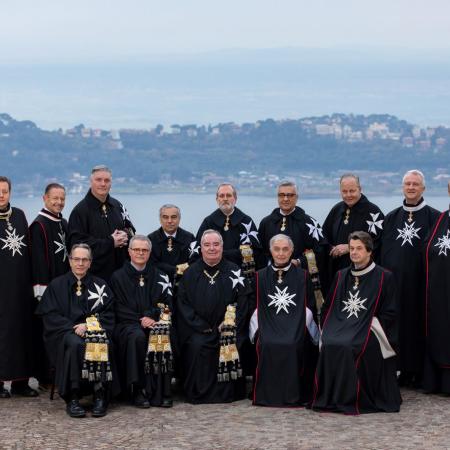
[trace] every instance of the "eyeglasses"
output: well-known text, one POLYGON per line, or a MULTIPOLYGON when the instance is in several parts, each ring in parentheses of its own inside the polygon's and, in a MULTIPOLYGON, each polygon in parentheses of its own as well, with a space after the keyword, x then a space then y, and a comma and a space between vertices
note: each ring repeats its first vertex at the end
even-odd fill
POLYGON ((286 198, 291 199, 289 198, 293 198, 298 194, 293 193, 278 193, 278 197, 281 198, 286 198))
POLYGON ((89 258, 88 258, 70 257, 70 260, 77 264, 79 263, 84 264, 86 264, 92 260, 89 258))
POLYGON ((145 248, 131 248, 129 249, 135 253, 141 253, 146 254, 150 252, 150 250, 145 248))

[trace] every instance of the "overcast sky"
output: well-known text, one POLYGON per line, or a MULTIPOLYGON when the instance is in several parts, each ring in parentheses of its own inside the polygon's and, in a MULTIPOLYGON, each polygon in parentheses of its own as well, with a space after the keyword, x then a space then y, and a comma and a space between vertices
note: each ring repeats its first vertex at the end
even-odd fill
POLYGON ((278 0, 229 0, 221 2, 212 0, 76 0, 4 0, 0 7, 0 22, 1 62, 48 62, 65 61, 120 60, 156 54, 189 53, 234 48, 392 46, 415 48, 450 48, 450 0, 444 0, 278 0))

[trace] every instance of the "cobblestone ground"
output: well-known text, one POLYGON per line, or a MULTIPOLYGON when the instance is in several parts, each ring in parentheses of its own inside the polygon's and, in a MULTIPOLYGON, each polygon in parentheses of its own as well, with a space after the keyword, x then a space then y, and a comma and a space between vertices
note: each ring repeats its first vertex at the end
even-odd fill
POLYGON ((140 410, 126 404, 113 404, 105 418, 96 418, 71 419, 66 415, 64 402, 60 398, 50 401, 46 392, 36 399, 0 399, 0 449, 96 449, 122 448, 133 449, 264 449, 351 449, 355 448, 374 449, 435 449, 450 448, 450 397, 427 395, 410 390, 402 390, 403 404, 400 414, 373 414, 358 416, 346 416, 328 413, 317 413, 303 409, 291 409, 255 407, 247 400, 225 405, 191 405, 177 401, 172 409, 151 408, 146 410, 140 410))

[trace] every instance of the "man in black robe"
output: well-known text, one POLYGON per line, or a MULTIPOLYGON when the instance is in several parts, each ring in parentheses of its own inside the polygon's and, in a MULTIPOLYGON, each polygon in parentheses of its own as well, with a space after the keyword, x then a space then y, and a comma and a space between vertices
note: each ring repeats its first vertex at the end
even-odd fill
POLYGON ((319 358, 315 377, 312 409, 342 412, 348 414, 355 414, 375 412, 398 412, 400 408, 401 398, 396 377, 396 354, 395 349, 397 342, 397 309, 395 293, 395 284, 393 274, 372 262, 373 240, 367 232, 359 231, 350 234, 348 241, 352 266, 337 272, 328 297, 323 309, 323 322, 319 358))
POLYGON ((117 324, 115 331, 115 340, 118 351, 118 360, 124 391, 132 391, 134 405, 140 408, 147 408, 151 406, 171 407, 172 403, 170 386, 172 370, 172 356, 170 336, 170 324, 166 317, 170 315, 172 288, 168 275, 162 272, 149 262, 152 246, 150 240, 144 235, 134 235, 130 241, 129 250, 130 261, 126 261, 121 269, 113 273, 111 280, 111 287, 115 295, 115 300, 117 324), (156 348, 154 343, 160 339, 163 348, 156 348))
POLYGON ((117 200, 109 195, 112 181, 112 172, 107 166, 97 166, 92 169, 90 180, 90 190, 83 199, 73 209, 69 218, 69 247, 77 243, 86 243, 91 247, 93 254, 91 273, 108 281, 113 272, 121 267, 128 256, 127 250, 128 240, 135 231, 134 227, 124 206, 117 200))
POLYGON ((245 326, 248 310, 246 283, 239 267, 223 258, 223 241, 220 233, 214 230, 206 230, 201 239, 201 250, 202 258, 193 264, 187 269, 180 282, 178 296, 178 329, 184 378, 184 392, 189 403, 212 403, 231 402, 245 397, 245 380, 242 375, 239 358, 239 351, 242 344, 248 337, 248 330, 245 326))
POLYGON ((316 361, 312 341, 317 346, 319 339, 319 331, 314 319, 316 307, 312 284, 307 271, 292 264, 293 241, 287 236, 279 233, 270 240, 270 247, 273 263, 256 274, 256 308, 250 323, 250 339, 257 333, 257 364, 253 396, 253 403, 257 405, 270 406, 300 406, 311 402, 313 375, 316 361))
POLYGON ((425 333, 423 300, 425 296, 425 268, 423 256, 424 241, 439 216, 439 212, 427 204, 423 197, 425 182, 423 174, 418 169, 406 172, 403 178, 403 190, 404 198, 402 206, 393 210, 385 217, 381 248, 381 265, 394 273, 396 281, 399 306, 399 352, 398 359, 400 374, 399 381, 400 385, 412 385, 418 388, 421 383, 423 367, 425 333))
POLYGON ((297 205, 298 197, 298 190, 296 184, 290 181, 285 181, 280 183, 277 189, 277 195, 279 208, 274 209, 271 214, 263 218, 259 227, 259 233, 265 257, 267 262, 271 260, 270 247, 270 239, 274 236, 280 233, 287 235, 292 239, 294 246, 291 262, 295 266, 299 266, 309 270, 312 275, 314 273, 314 288, 320 294, 322 274, 324 270, 325 259, 328 248, 328 244, 324 238, 321 226, 318 222, 297 205), (314 271, 312 269, 311 262, 311 256, 314 260, 314 271))
POLYGON ((91 249, 85 244, 74 244, 70 254, 70 263, 71 271, 51 281, 44 293, 36 311, 38 315, 42 316, 44 328, 44 340, 55 370, 55 382, 59 395, 67 402, 66 411, 70 417, 85 417, 86 410, 80 405, 79 400, 87 390, 93 391, 93 404, 91 412, 93 417, 101 417, 107 414, 108 394, 115 395, 119 390, 114 370, 113 350, 110 341, 114 327, 114 318, 113 293, 103 280, 88 273, 92 259, 91 249))
POLYGON ((6 177, 0 175, 0 310, 0 398, 10 398, 10 393, 4 386, 4 381, 12 381, 11 394, 33 397, 38 395, 37 391, 29 387, 28 380, 32 373, 31 357, 32 329, 31 323, 32 315, 32 294, 30 274, 28 225, 23 211, 10 205, 11 181, 6 177))
MULTIPOLYGON (((37 305, 50 281, 57 277, 66 273, 69 269, 69 260, 66 246, 67 222, 61 215, 65 204, 65 189, 61 184, 51 183, 46 188, 43 198, 44 206, 30 226, 31 250, 31 270, 34 295, 37 305)), ((37 373, 35 374, 41 385, 51 383, 50 364, 44 346, 42 338, 42 321, 35 316, 33 333, 35 342, 34 354, 37 373)))
POLYGON ((197 241, 199 242, 205 230, 210 229, 218 231, 223 240, 223 254, 224 258, 240 266, 244 275, 248 278, 252 278, 254 274, 256 266, 260 265, 261 251, 261 245, 257 230, 253 220, 239 209, 235 206, 237 201, 237 192, 233 185, 229 183, 223 183, 218 186, 216 194, 217 209, 203 220, 197 233, 197 241))
MULTIPOLYGON (((441 213, 433 227, 426 244, 426 286, 425 309, 425 333, 426 337, 425 360, 423 379, 423 387, 427 393, 439 393, 450 394, 450 277, 450 209, 441 213)), ((447 189, 450 196, 450 181, 447 189)))
POLYGON ((342 201, 333 206, 324 222, 323 229, 324 235, 331 247, 329 254, 327 272, 322 279, 327 290, 336 272, 341 269, 348 267, 350 263, 348 243, 348 237, 351 232, 356 231, 367 231, 372 237, 374 244, 373 258, 377 262, 382 233, 384 216, 378 206, 370 202, 362 192, 359 177, 353 174, 344 174, 340 179, 340 192, 342 197, 342 201))

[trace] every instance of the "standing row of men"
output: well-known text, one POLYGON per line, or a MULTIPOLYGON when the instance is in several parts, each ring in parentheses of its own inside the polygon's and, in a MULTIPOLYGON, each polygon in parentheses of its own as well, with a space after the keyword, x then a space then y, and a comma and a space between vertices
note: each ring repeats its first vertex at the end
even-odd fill
MULTIPOLYGON (((422 196, 425 186, 423 175, 418 171, 408 171, 403 180, 404 204, 384 218, 382 212, 362 194, 358 177, 344 174, 339 183, 343 200, 333 208, 322 227, 297 205, 298 193, 294 182, 281 183, 278 188, 278 208, 262 220, 258 232, 252 219, 236 207, 237 193, 231 184, 219 185, 216 196, 218 209, 204 220, 195 239, 193 235, 179 228, 180 212, 175 205, 166 205, 160 210, 161 228, 150 235, 151 243, 126 248, 135 230, 123 205, 109 195, 112 179, 110 170, 102 165, 92 170, 90 191, 71 213, 68 227, 61 214, 64 203, 64 187, 55 184, 48 187, 44 197, 45 207, 30 227, 34 295, 39 301, 51 279, 66 272, 69 261, 65 244, 88 244, 89 248, 78 247, 73 251, 90 254, 71 257, 72 275, 77 265, 89 264, 90 272, 114 286, 118 318, 122 313, 125 322, 130 319, 118 296, 126 277, 112 273, 117 269, 127 272, 127 259, 131 258, 128 276, 133 280, 132 272, 148 270, 147 262, 141 266, 147 248, 150 261, 160 269, 161 281, 148 283, 134 274, 137 287, 160 285, 168 290, 171 283, 181 282, 177 302, 159 300, 160 306, 138 318, 135 330, 122 332, 132 335, 142 352, 146 353, 145 337, 135 331, 159 325, 155 337, 161 340, 166 332, 160 320, 166 309, 180 310, 177 341, 181 345, 173 351, 183 361, 185 388, 189 401, 225 401, 235 397, 226 395, 215 385, 204 381, 212 374, 196 373, 199 367, 207 367, 211 372, 211 364, 195 363, 197 357, 205 358, 204 348, 214 349, 212 342, 222 341, 223 347, 235 345, 248 357, 242 362, 227 356, 219 374, 227 378, 243 369, 252 372, 251 364, 246 368, 251 352, 245 350, 248 339, 242 336, 255 306, 240 299, 247 284, 244 279, 254 280, 253 273, 271 262, 276 283, 267 295, 282 313, 287 311, 289 289, 282 291, 284 272, 300 266, 310 273, 313 282, 308 289, 315 295, 313 306, 308 296, 309 324, 313 330, 314 309, 323 305, 320 293, 330 292, 330 298, 340 291, 334 275, 352 262, 348 237, 351 232, 365 230, 371 235, 374 245, 360 236, 364 249, 371 255, 362 274, 351 275, 359 281, 374 259, 393 271, 398 286, 400 337, 398 349, 403 382, 417 382, 421 380, 425 331, 430 337, 435 331, 434 326, 427 326, 423 333, 425 280, 434 285, 430 270, 426 275, 420 252, 424 241, 439 213, 426 204, 422 196), (277 263, 272 246, 292 249, 286 265, 277 263), (224 317, 229 305, 234 305, 234 322, 222 333, 224 317), (185 269, 202 254, 202 260, 184 275, 185 269), (225 283, 232 283, 232 292, 224 297, 225 283), (286 242, 281 239, 270 244, 271 239, 280 234, 287 236, 286 242), (197 244, 203 237, 202 251, 197 244), (187 350, 186 342, 194 346, 187 350)), ((22 212, 9 206, 10 182, 3 176, 0 180, 0 218, 5 225, 4 250, 9 251, 5 278, 1 283, 13 305, 2 304, 15 319, 9 327, 2 327, 0 362, 0 380, 16 380, 12 386, 12 394, 37 395, 26 383, 30 373, 27 334, 32 329, 27 278, 29 274, 26 222, 22 212), (14 273, 20 273, 20 283, 10 282, 14 273)), ((447 390, 445 382, 445 351, 435 358, 427 351, 427 390, 447 390)), ((104 299, 113 296, 97 281, 91 289, 79 287, 73 278, 73 298, 86 296, 84 307, 91 301, 96 308, 104 306, 104 299)), ((125 383, 135 385, 135 404, 146 407, 152 387, 144 388, 144 378, 134 375, 125 383)), ((344 303, 350 316, 358 318, 358 311, 367 309, 370 302, 364 303, 360 289, 355 289, 344 303)), ((163 385, 159 374, 166 373, 172 349, 165 351, 160 348, 154 352, 154 373, 163 385)), ((447 252, 445 233, 440 238, 439 256, 447 252)), ((75 400, 72 413, 76 416, 78 391, 69 400, 75 400)), ((86 340, 87 329, 74 334, 86 340)), ((1 385, 0 396, 10 395, 1 385)), ((97 394, 102 412, 104 398, 97 394)), ((427 324, 436 316, 427 314, 427 324)), ((139 290, 130 296, 138 299, 139 290)), ((100 321, 108 336, 107 325, 100 321)), ((428 270, 434 258, 427 260, 428 270)), ((256 382, 255 393, 260 389, 256 382)))

